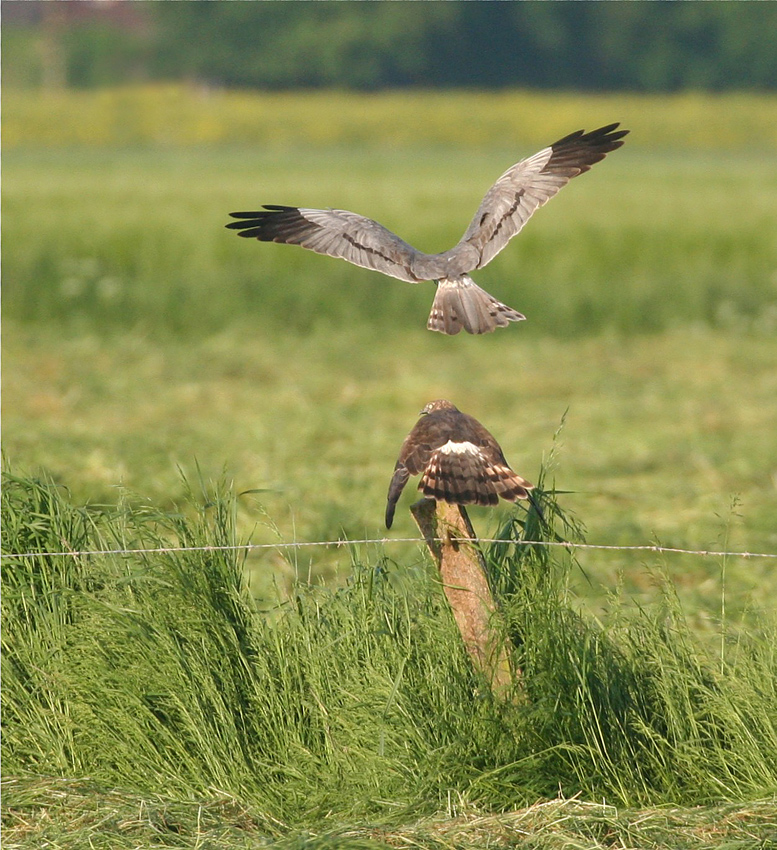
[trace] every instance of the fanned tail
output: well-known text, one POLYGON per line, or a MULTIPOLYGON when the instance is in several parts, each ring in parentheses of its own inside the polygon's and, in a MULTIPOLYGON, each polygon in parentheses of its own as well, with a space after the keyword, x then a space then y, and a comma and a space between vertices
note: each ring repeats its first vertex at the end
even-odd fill
POLYGON ((460 277, 440 280, 427 324, 427 329, 454 336, 463 329, 471 334, 480 334, 492 332, 498 327, 505 327, 511 322, 523 320, 525 316, 494 298, 481 288, 467 274, 460 277))
POLYGON ((453 504, 497 505, 499 497, 513 502, 519 499, 529 499, 533 485, 510 469, 507 465, 488 463, 478 449, 473 446, 474 451, 465 448, 455 452, 440 450, 434 452, 418 486, 426 497, 453 504))

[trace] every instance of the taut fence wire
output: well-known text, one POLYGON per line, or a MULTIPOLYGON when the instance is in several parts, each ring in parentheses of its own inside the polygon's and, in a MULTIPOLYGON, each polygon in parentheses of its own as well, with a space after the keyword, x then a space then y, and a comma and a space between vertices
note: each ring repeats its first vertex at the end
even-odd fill
MULTIPOLYGON (((309 541, 191 546, 180 546, 91 550, 70 550, 54 552, 25 552, 0 554, 0 560, 39 557, 50 557, 121 556, 196 552, 283 550, 320 547, 342 547, 371 544, 417 543, 422 544, 428 542, 423 538, 388 538, 384 537, 352 540, 309 541)), ((676 554, 703 557, 725 557, 777 559, 777 553, 691 549, 654 544, 624 545, 570 542, 566 541, 540 541, 497 538, 478 538, 478 543, 503 543, 521 546, 534 546, 555 547, 577 550, 633 551, 676 554)), ((441 538, 434 538, 438 542, 446 542, 441 538)))

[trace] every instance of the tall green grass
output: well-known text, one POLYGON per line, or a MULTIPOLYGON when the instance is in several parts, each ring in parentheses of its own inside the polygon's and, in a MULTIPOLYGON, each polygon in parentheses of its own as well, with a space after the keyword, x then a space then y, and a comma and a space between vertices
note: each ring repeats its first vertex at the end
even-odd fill
MULTIPOLYGON (((571 556, 517 544, 525 530, 519 515, 503 529, 504 542, 489 550, 490 570, 499 597, 501 626, 509 634, 524 683, 513 700, 497 701, 469 665, 437 580, 422 557, 405 565, 354 549, 342 567, 348 579, 340 588, 297 584, 289 598, 262 614, 247 593, 240 558, 230 551, 136 555, 44 557, 44 552, 113 547, 232 544, 234 499, 218 489, 199 497, 195 519, 127 505, 103 510, 74 506, 63 490, 47 482, 7 476, 3 492, 4 551, 33 554, 3 562, 3 762, 5 774, 88 777, 98 785, 178 798, 227 795, 244 802, 265 835, 365 821, 397 823, 458 805, 498 811, 561 795, 621 806, 687 805, 756 799, 777 792, 777 703, 773 628, 765 624, 757 634, 735 633, 721 658, 695 640, 667 583, 662 603, 640 610, 615 596, 602 622, 578 614, 568 587, 571 556)), ((566 533, 551 501, 557 532, 566 533)))

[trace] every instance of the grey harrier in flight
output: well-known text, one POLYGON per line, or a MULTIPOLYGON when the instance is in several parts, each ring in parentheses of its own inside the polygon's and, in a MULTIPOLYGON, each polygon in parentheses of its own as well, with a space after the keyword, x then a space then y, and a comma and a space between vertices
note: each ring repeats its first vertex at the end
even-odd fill
POLYGON ((377 222, 352 212, 333 209, 320 210, 268 204, 260 211, 230 213, 237 220, 225 226, 238 231, 240 236, 261 241, 294 244, 412 283, 436 280, 438 287, 427 325, 428 329, 452 335, 463 329, 472 334, 483 334, 526 317, 495 299, 477 285, 468 273, 483 267, 494 258, 522 228, 531 215, 572 179, 622 145, 628 130, 617 130, 619 123, 615 123, 587 133, 580 129, 508 169, 488 191, 460 242, 449 251, 429 255, 417 250, 377 222))
POLYGON ((389 488, 385 521, 387 529, 391 527, 397 502, 410 476, 421 473, 422 477, 418 486, 425 497, 453 504, 495 505, 500 497, 513 502, 519 499, 531 499, 532 484, 511 470, 499 445, 487 429, 471 416, 463 413, 447 400, 437 400, 426 405, 419 420, 403 443, 389 488))

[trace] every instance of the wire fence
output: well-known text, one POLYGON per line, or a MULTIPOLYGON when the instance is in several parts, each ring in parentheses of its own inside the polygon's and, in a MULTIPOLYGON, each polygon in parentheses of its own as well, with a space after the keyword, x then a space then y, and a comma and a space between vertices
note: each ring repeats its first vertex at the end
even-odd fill
MULTIPOLYGON (((418 537, 402 538, 389 538, 384 537, 352 540, 309 541, 245 544, 206 545, 202 546, 173 546, 149 548, 100 549, 94 550, 66 550, 54 552, 31 552, 1 553, 0 557, 4 560, 38 557, 50 557, 121 556, 197 552, 283 550, 322 547, 342 547, 372 544, 386 545, 397 543, 426 543, 427 539, 418 537)), ((478 538, 473 542, 484 543, 503 543, 522 546, 558 547, 573 550, 633 551, 656 553, 666 553, 702 557, 777 559, 777 553, 691 549, 653 544, 625 545, 569 542, 565 541, 543 541, 497 538, 478 538)), ((445 542, 447 538, 431 538, 435 542, 445 542)))

